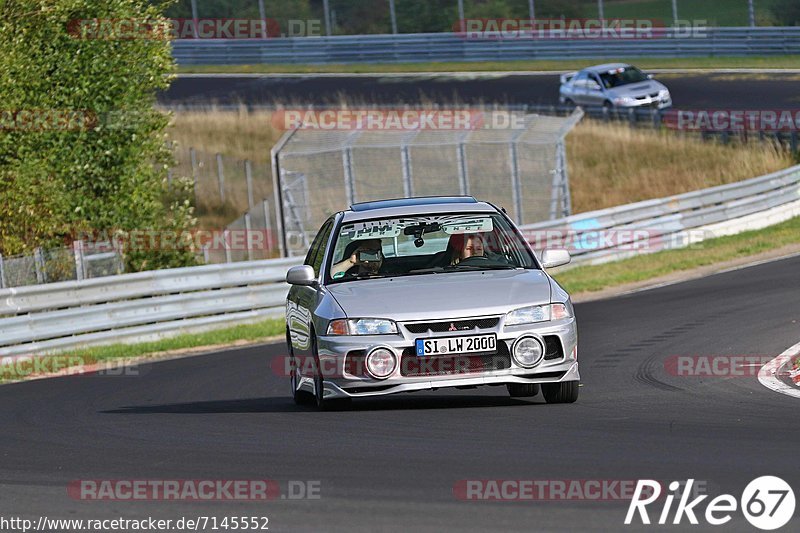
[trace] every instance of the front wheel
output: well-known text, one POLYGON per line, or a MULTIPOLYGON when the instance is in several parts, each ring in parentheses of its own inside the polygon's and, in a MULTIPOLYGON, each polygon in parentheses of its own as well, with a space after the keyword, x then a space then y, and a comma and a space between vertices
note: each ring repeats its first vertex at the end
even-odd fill
POLYGON ((514 398, 521 397, 533 397, 538 395, 540 387, 537 383, 532 384, 510 383, 506 385, 510 396, 514 398))
POLYGON ((565 382, 553 383, 548 383, 542 384, 542 393, 547 403, 573 403, 578 399, 579 393, 579 381, 563 381, 565 382))
POLYGON ((287 341, 289 361, 291 390, 293 401, 298 405, 308 405, 313 403, 313 397, 305 391, 298 391, 299 381, 297 359, 295 358, 289 332, 287 331, 287 341))
POLYGON ((325 399, 324 394, 324 379, 321 365, 317 350, 317 345, 316 336, 312 333, 312 352, 314 359, 314 398, 318 409, 324 411, 331 410, 344 409, 348 407, 351 402, 350 398, 325 399))

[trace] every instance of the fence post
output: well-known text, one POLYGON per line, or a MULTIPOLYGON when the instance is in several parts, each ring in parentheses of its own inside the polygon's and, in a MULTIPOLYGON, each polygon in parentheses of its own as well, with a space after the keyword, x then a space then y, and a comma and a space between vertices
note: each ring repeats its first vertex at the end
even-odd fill
POLYGON ((83 253, 83 241, 77 240, 73 242, 73 251, 75 264, 76 274, 76 280, 81 281, 85 279, 85 267, 83 253))
POLYGON ((231 240, 230 231, 226 229, 223 233, 224 237, 224 244, 226 260, 226 263, 232 263, 231 240))
POLYGON ((38 284, 42 284, 47 282, 47 278, 45 270, 45 264, 43 255, 41 247, 37 247, 34 251, 34 263, 36 276, 38 284))
POLYGON ((254 196, 252 178, 252 165, 249 159, 244 161, 245 169, 246 181, 248 200, 248 205, 249 209, 253 209, 255 205, 254 202, 254 196))
POLYGON ((251 237, 251 216, 248 211, 244 216, 245 231, 246 239, 245 239, 247 250, 247 255, 248 261, 253 261, 253 254, 252 245, 253 241, 251 237))
POLYGON ((349 204, 352 205, 355 201, 355 196, 352 163, 352 150, 350 147, 346 147, 343 151, 343 162, 345 186, 346 196, 349 204))
POLYGON ((269 203, 266 199, 262 201, 265 220, 266 237, 267 247, 271 256, 273 246, 272 239, 272 230, 271 219, 269 203))
POLYGON ((4 263, 2 254, 0 254, 0 288, 6 288, 7 285, 5 273, 4 263))
POLYGON ((798 152, 798 133, 796 130, 792 130, 790 134, 790 148, 793 154, 798 152))
POLYGON ((518 224, 522 224, 523 214, 522 207, 521 188, 518 159, 517 146, 516 140, 512 140, 509 144, 509 152, 511 171, 512 196, 515 210, 515 222, 518 224))
POLYGON ((413 178, 410 154, 407 145, 403 145, 401 148, 401 158, 403 178, 404 193, 405 197, 411 197, 414 195, 413 178))
POLYGON ((191 169, 193 184, 193 189, 195 204, 196 207, 198 202, 197 193, 197 183, 198 179, 197 172, 197 165, 196 150, 192 147, 189 148, 190 154, 191 169))
POLYGON ((223 159, 221 154, 217 152, 216 156, 219 190, 220 202, 223 203, 225 202, 224 177, 223 159))
POLYGON ((563 140, 558 145, 560 157, 561 180, 564 203, 564 209, 563 216, 566 217, 571 215, 571 193, 569 184, 568 163, 566 153, 565 144, 563 140))
POLYGON ((124 273, 125 269, 124 258, 124 245, 120 241, 117 235, 112 238, 112 247, 114 250, 116 256, 115 260, 117 273, 118 275, 124 273))
POLYGON ((466 159, 466 151, 464 143, 460 142, 457 148, 457 155, 459 179, 459 183, 460 193, 463 195, 470 195, 470 188, 468 171, 468 167, 466 159))

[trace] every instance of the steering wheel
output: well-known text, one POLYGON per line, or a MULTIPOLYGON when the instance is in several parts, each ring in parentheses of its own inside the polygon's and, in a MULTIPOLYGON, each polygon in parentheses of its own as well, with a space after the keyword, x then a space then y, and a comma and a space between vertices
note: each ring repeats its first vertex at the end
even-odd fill
POLYGON ((489 260, 488 256, 483 255, 477 256, 478 255, 474 256, 471 256, 467 258, 461 260, 458 264, 470 264, 474 262, 490 261, 489 260))

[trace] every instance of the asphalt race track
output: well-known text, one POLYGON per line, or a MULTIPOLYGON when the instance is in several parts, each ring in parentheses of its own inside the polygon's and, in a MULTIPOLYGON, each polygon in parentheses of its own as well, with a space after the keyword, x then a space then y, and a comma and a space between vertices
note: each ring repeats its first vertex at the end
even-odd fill
MULTIPOLYGON (((179 77, 158 100, 164 105, 195 105, 228 104, 269 105, 277 103, 300 105, 328 105, 348 102, 378 104, 422 103, 428 102, 466 104, 492 103, 509 104, 554 105, 558 103, 559 75, 538 75, 472 74, 459 77, 434 75, 391 76, 317 76, 313 75, 279 76, 201 76, 179 77)), ((668 74, 656 75, 671 90, 675 108, 714 109, 800 109, 800 79, 797 74, 668 74)))
MULTIPOLYGON (((654 530, 660 526, 623 527, 627 503, 579 501, 533 502, 458 501, 453 494, 454 483, 467 479, 603 480, 703 480, 712 496, 728 492, 738 498, 750 479, 775 474, 800 489, 798 400, 766 389, 753 377, 684 377, 667 374, 664 362, 672 355, 779 354, 800 340, 800 256, 649 291, 578 305, 582 390, 576 405, 545 405, 540 395, 531 401, 509 399, 504 388, 423 392, 355 402, 349 411, 322 412, 295 406, 288 395, 288 381, 270 372, 270 359, 285 353, 282 345, 252 347, 143 366, 138 377, 79 376, 0 386, 0 515, 68 518, 218 516, 269 516, 270 531, 369 531, 514 530, 525 531, 654 530), (320 499, 206 503, 162 501, 130 502, 77 501, 67 496, 67 483, 77 479, 256 479, 320 481, 320 499)), ((724 528, 683 524, 677 530, 753 530, 738 511, 724 528)), ((658 519, 660 505, 650 516, 658 519)))

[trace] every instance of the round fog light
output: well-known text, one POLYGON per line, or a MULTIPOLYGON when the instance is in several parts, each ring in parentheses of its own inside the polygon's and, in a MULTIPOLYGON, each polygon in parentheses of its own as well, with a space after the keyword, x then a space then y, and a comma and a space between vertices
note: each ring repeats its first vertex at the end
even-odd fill
POLYGON ((377 348, 368 354, 366 361, 366 369, 371 376, 377 379, 385 379, 396 369, 396 356, 389 350, 385 348, 377 348))
POLYGON ((532 367, 539 363, 544 354, 544 350, 540 341, 533 337, 522 337, 516 341, 513 347, 513 355, 515 360, 520 366, 528 368, 532 367))

